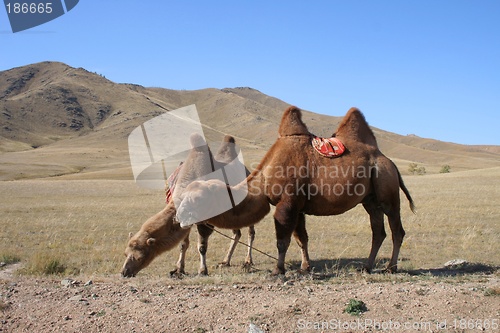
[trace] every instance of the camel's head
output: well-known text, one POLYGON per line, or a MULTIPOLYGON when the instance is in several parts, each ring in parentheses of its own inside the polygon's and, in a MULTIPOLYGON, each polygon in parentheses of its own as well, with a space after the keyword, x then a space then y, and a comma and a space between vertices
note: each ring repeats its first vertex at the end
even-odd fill
POLYGON ((148 265, 153 260, 155 256, 154 251, 155 238, 151 238, 145 233, 140 230, 137 234, 133 235, 130 232, 129 237, 129 241, 125 251, 126 260, 122 268, 121 275, 124 277, 134 277, 137 273, 148 265))
POLYGON ((183 228, 205 220, 209 218, 223 213, 233 206, 226 207, 228 202, 228 196, 227 185, 220 180, 216 179, 195 181, 188 185, 182 195, 182 199, 180 203, 177 207, 176 219, 178 220, 183 228))

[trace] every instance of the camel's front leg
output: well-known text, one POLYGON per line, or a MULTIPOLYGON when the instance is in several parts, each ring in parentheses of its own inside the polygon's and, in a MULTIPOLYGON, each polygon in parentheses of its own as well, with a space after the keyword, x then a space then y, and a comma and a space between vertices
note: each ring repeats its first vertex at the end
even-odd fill
POLYGON ((305 272, 310 271, 310 261, 308 251, 308 236, 305 223, 305 213, 299 213, 298 218, 297 224, 293 233, 294 236, 301 250, 302 257, 301 270, 305 272))
POLYGON ((190 232, 188 232, 185 238, 181 241, 180 246, 180 251, 179 258, 176 264, 176 268, 174 270, 170 271, 170 276, 186 274, 185 273, 185 259, 186 253, 190 243, 189 236, 190 236, 190 232))
POLYGON ((276 266, 272 274, 275 275, 281 274, 285 274, 285 261, 286 253, 290 244, 292 232, 293 232, 296 226, 297 222, 297 215, 296 211, 290 203, 285 203, 282 201, 276 205, 276 210, 274 216, 274 220, 276 233, 278 254, 278 261, 276 266))
POLYGON ((212 234, 213 230, 212 226, 201 224, 197 224, 198 236, 198 249, 200 257, 200 266, 198 272, 199 275, 208 275, 208 269, 206 263, 206 253, 208 249, 208 237, 212 234))

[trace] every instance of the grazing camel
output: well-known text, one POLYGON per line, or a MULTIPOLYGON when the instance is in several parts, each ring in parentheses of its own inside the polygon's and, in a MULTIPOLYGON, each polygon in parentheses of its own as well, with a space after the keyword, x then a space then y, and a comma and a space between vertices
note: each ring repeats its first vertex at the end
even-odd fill
POLYGON ((255 223, 268 211, 268 202, 276 206, 274 218, 277 241, 278 261, 273 273, 282 275, 285 271, 285 257, 293 233, 302 251, 301 270, 309 270, 308 240, 304 214, 323 216, 342 214, 361 203, 369 215, 372 232, 372 247, 365 267, 368 272, 372 270, 378 250, 386 236, 384 228, 384 214, 388 216, 393 242, 393 251, 387 270, 391 272, 397 272, 397 261, 401 245, 405 234, 400 217, 400 200, 399 189, 401 188, 409 201, 411 210, 414 211, 414 204, 397 168, 393 162, 380 152, 374 135, 361 112, 355 108, 349 109, 334 136, 346 146, 345 154, 336 158, 331 158, 320 155, 311 145, 313 136, 301 119, 301 111, 295 107, 290 107, 284 112, 279 129, 279 137, 250 176, 240 184, 230 188, 219 180, 196 181, 191 183, 182 194, 183 199, 177 210, 177 219, 183 223, 195 222, 199 213, 217 206, 216 197, 229 189, 235 195, 246 195, 245 199, 236 207, 211 219, 211 225, 222 228, 238 228, 255 223))
MULTIPOLYGON (((180 243, 180 254, 174 270, 170 272, 171 275, 180 274, 185 274, 185 255, 189 245, 190 228, 184 229, 177 224, 172 223, 175 216, 175 207, 174 203, 184 189, 191 181, 221 168, 237 158, 234 138, 230 136, 225 137, 214 159, 208 146, 200 135, 191 135, 191 143, 193 148, 180 169, 172 199, 167 204, 163 210, 146 221, 141 228, 135 235, 129 234, 129 241, 125 253, 126 259, 122 269, 122 276, 127 277, 135 276, 138 272, 147 266, 155 257, 180 243)), ((198 236, 198 249, 200 260, 199 274, 206 275, 208 271, 206 263, 206 254, 208 246, 208 239, 214 230, 208 219, 207 224, 197 224, 198 236)), ((230 267, 230 262, 236 246, 241 236, 240 228, 232 230, 233 236, 227 253, 221 265, 230 267)), ((249 246, 244 266, 249 266, 253 264, 251 247, 255 237, 255 231, 253 225, 249 226, 248 239, 249 246)), ((245 168, 248 176, 249 171, 245 168)))

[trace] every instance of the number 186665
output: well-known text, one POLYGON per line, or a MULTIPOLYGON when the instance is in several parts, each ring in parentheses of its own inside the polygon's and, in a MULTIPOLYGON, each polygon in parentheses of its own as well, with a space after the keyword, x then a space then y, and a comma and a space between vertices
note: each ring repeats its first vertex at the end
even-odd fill
POLYGON ((5 5, 7 10, 8 14, 14 13, 15 14, 44 14, 44 13, 48 14, 52 13, 52 2, 40 3, 17 3, 19 2, 10 3, 10 2, 5 5))

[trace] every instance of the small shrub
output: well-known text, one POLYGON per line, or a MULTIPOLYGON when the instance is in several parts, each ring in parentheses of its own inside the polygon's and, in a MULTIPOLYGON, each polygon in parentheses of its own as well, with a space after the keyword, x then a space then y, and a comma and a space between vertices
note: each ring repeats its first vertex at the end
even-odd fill
POLYGON ((450 173, 451 169, 452 168, 448 165, 445 165, 441 167, 440 173, 450 173))
POLYGON ((354 299, 350 299, 348 304, 344 311, 344 312, 349 313, 349 314, 358 316, 362 313, 368 311, 366 304, 362 301, 354 299))
POLYGON ((415 174, 418 168, 418 167, 417 163, 410 163, 408 169, 409 173, 414 174, 415 174))
POLYGON ((417 163, 410 163, 408 169, 409 173, 414 174, 412 175, 419 174, 417 175, 422 175, 426 174, 426 170, 425 167, 421 166, 419 167, 417 163))

